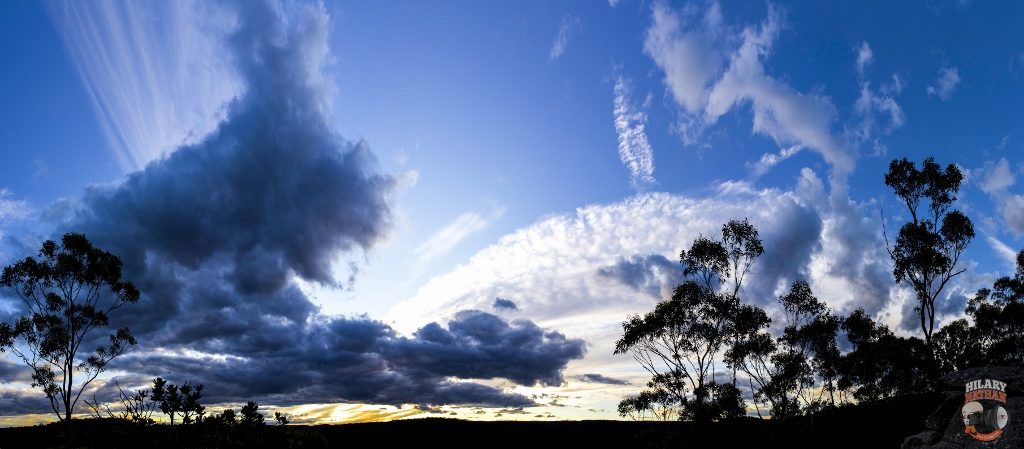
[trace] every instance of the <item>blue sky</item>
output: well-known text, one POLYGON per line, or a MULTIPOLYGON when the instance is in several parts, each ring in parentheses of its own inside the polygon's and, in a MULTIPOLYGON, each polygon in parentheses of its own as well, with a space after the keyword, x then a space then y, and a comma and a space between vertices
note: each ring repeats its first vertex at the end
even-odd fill
MULTIPOLYGON (((613 357, 610 349, 625 315, 648 310, 679 277, 665 264, 700 233, 712 233, 728 219, 749 217, 765 238, 767 251, 747 292, 750 301, 770 307, 782 287, 801 277, 838 312, 863 307, 895 329, 911 334, 909 290, 894 284, 881 238, 882 218, 895 230, 902 219, 901 206, 881 182, 890 159, 905 157, 957 164, 968 175, 958 201, 979 230, 965 261, 966 272, 947 292, 943 321, 958 317, 965 297, 1011 269, 1012 254, 1024 246, 1024 197, 1020 193, 1024 64, 1023 6, 969 2, 683 2, 622 0, 607 2, 336 2, 243 7, 186 2, 0 3, 0 237, 0 258, 9 262, 45 239, 73 229, 93 229, 100 244, 136 237, 138 258, 190 279, 212 279, 232 301, 214 306, 199 291, 174 291, 211 315, 338 320, 338 326, 374 321, 396 333, 388 347, 421 348, 428 323, 466 323, 483 310, 511 333, 531 331, 524 323, 560 332, 566 341, 544 341, 541 348, 562 354, 532 376, 512 373, 497 365, 487 378, 461 376, 458 370, 435 374, 488 388, 488 398, 388 397, 376 402, 357 391, 334 391, 332 406, 302 406, 264 385, 219 397, 227 405, 253 395, 315 419, 347 419, 386 404, 384 417, 423 413, 433 405, 458 414, 509 417, 613 418, 616 401, 643 385, 644 373, 627 357, 613 357), (178 217, 206 236, 249 223, 243 220, 190 221, 187 201, 208 201, 188 186, 218 192, 221 175, 229 193, 254 195, 225 212, 256 221, 231 245, 210 243, 172 222, 178 217), (251 260, 270 263, 279 279, 255 294, 244 278, 251 260), (237 42, 239 34, 281 49, 279 65, 268 63, 237 42), (320 158, 357 153, 361 157, 317 170, 320 158), (276 148, 221 150, 242 141, 262 145, 269 135, 276 148), (296 111, 259 115, 293 98, 302 98, 296 111), (608 376, 628 385, 586 381, 588 373, 608 376), (311 150, 277 137, 308 136, 311 150), (320 250, 304 247, 303 237, 324 239, 320 250), (277 309, 276 304, 308 311, 297 318, 277 309), (492 306, 498 297, 516 303, 515 310, 492 306), (126 216, 143 231, 117 229, 126 216), (287 235, 294 229, 309 229, 309 236, 287 235)), ((171 339, 173 323, 199 319, 184 313, 170 318, 135 355, 175 374, 216 382, 218 373, 188 372, 182 360, 246 355, 237 334, 171 339), (187 342, 208 348, 186 353, 187 342)), ((147 264, 137 275, 157 289, 156 266, 147 264)), ((126 368, 114 375, 142 378, 150 373, 126 368)))

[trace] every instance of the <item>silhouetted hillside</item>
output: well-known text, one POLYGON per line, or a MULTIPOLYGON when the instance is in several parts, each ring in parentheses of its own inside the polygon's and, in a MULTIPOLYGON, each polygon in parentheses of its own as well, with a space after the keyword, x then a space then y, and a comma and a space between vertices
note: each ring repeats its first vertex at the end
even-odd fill
MULTIPOLYGON (((474 422, 455 419, 434 418, 378 423, 308 426, 271 426, 226 428, 202 425, 178 426, 157 425, 145 427, 111 419, 75 421, 75 447, 112 449, 145 447, 153 449, 222 448, 337 448, 370 445, 379 448, 437 446, 453 449, 506 447, 527 448, 553 447, 570 448, 660 448, 664 447, 769 449, 782 448, 898 448, 904 439, 920 430, 926 417, 941 402, 938 394, 927 394, 844 407, 786 421, 776 421, 747 418, 716 422, 698 429, 690 423, 668 422, 574 421, 550 422, 474 422)), ((63 447, 62 427, 52 424, 46 426, 0 429, 0 449, 63 447)))

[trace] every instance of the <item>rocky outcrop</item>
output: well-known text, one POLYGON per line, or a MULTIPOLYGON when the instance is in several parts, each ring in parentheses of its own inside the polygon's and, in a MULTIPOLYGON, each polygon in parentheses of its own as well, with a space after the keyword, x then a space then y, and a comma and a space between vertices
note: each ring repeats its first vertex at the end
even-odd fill
POLYGON ((1024 368, 992 366, 988 367, 972 368, 955 372, 943 377, 941 386, 945 400, 927 419, 925 424, 926 430, 916 435, 907 438, 902 445, 903 449, 1002 448, 1024 448, 1024 368), (977 379, 995 379, 1007 383, 1007 409, 1009 416, 1009 422, 1003 430, 1003 434, 999 439, 992 442, 977 441, 965 433, 960 410, 965 402, 964 396, 966 383, 977 379))

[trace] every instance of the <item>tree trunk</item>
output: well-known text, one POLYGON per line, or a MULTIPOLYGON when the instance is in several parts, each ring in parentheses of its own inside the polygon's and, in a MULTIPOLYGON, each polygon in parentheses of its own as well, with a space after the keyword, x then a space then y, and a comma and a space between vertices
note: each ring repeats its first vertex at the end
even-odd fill
POLYGON ((72 439, 71 394, 71 387, 73 384, 73 359, 69 358, 71 366, 66 369, 67 377, 67 382, 64 393, 64 399, 66 430, 67 449, 72 448, 72 439))

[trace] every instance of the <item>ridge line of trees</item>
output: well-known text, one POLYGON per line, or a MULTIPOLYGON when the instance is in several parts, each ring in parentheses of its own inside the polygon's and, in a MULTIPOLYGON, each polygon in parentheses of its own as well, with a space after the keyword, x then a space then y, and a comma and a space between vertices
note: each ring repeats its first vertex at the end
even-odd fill
POLYGON ((991 289, 981 288, 965 307, 966 316, 936 330, 936 304, 948 283, 966 270, 958 263, 975 234, 970 218, 953 207, 963 176, 955 165, 940 166, 928 157, 919 168, 907 159, 893 160, 884 181, 901 200, 910 216, 892 244, 882 226, 896 281, 914 290, 922 338, 896 336, 885 324, 874 322, 862 308, 840 316, 815 296, 807 282, 798 279, 778 298, 783 324, 778 337, 769 332, 772 322, 763 308, 740 300, 741 284, 763 249, 757 230, 745 220, 724 223, 719 239, 699 235, 680 256, 684 280, 669 299, 659 302, 650 313, 626 317, 621 338, 616 342, 615 354, 629 353, 652 375, 646 389, 621 401, 617 410, 624 417, 705 421, 725 419, 748 414, 740 388, 748 388, 753 412, 762 417, 786 418, 854 402, 872 401, 929 391, 938 383, 940 373, 989 364, 1024 366, 1024 250, 1018 253, 1016 274, 998 279, 991 289), (714 361, 721 359, 732 374, 731 383, 719 383, 714 361), (737 372, 745 374, 746 385, 738 385, 737 372))

